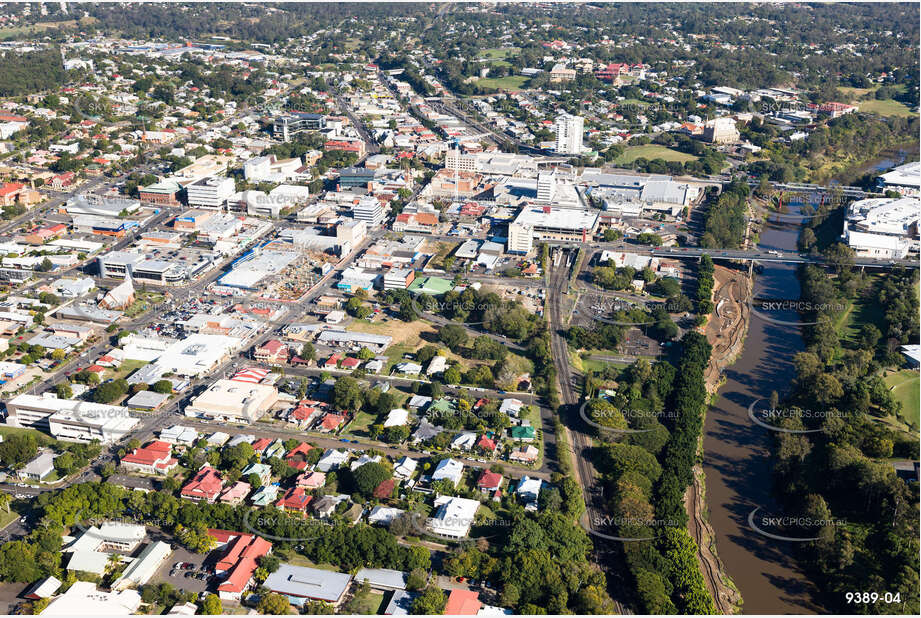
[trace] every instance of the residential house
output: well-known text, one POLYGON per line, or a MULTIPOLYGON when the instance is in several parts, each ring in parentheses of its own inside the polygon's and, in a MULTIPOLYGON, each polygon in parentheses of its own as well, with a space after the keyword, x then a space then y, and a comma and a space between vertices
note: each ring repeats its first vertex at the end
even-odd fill
POLYGON ((238 481, 237 482, 223 490, 219 497, 219 502, 234 505, 242 504, 247 495, 250 494, 251 486, 248 482, 238 481))
POLYGON ((318 425, 316 430, 322 433, 334 433, 344 421, 346 419, 343 415, 331 413, 326 413, 318 425))
POLYGON ((461 482, 464 466, 460 461, 450 458, 440 461, 432 475, 432 481, 445 480, 449 480, 455 487, 461 482))
POLYGON ((479 593, 474 590, 457 589, 451 589, 444 611, 444 615, 477 615, 482 607, 482 604, 479 599, 479 593))
POLYGON ((204 501, 210 503, 214 503, 222 488, 223 482, 218 472, 208 464, 205 464, 186 485, 182 487, 180 494, 183 497, 195 501, 204 501))
POLYGON ((326 479, 326 473, 315 471, 310 471, 308 472, 304 472, 297 477, 296 482, 297 486, 306 489, 317 489, 325 485, 326 479))
POLYGON ((509 456, 509 460, 526 463, 532 463, 536 461, 539 455, 539 451, 534 445, 524 445, 513 450, 509 456))
POLYGON ((324 473, 339 467, 347 461, 350 455, 348 451, 333 449, 327 449, 316 465, 316 470, 324 473))
POLYGON ((262 485, 266 485, 271 479, 271 468, 268 464, 258 463, 252 463, 242 470, 241 477, 246 479, 255 474, 259 479, 262 485))
POLYGON ((498 473, 486 470, 484 470, 477 481, 477 487, 482 493, 493 494, 497 497, 503 481, 502 475, 498 473))
POLYGON ((533 426, 520 426, 515 426, 508 429, 508 434, 510 439, 527 443, 533 442, 535 438, 535 430, 533 426))
POLYGON ((301 487, 293 487, 288 489, 282 498, 275 503, 275 507, 289 511, 302 513, 306 513, 307 506, 309 505, 313 497, 306 494, 305 488, 301 487))
POLYGON ((394 467, 393 472, 394 477, 401 480, 406 480, 412 477, 418 465, 418 461, 407 456, 404 456, 398 461, 394 467))
POLYGON ((157 440, 151 442, 145 446, 134 450, 121 458, 120 465, 130 471, 151 474, 166 474, 175 468, 178 464, 178 460, 172 457, 172 445, 164 441, 157 440))

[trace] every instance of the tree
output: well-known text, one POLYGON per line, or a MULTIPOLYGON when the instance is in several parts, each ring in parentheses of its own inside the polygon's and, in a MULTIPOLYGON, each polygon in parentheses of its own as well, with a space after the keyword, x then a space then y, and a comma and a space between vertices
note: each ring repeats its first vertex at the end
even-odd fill
POLYGON ((371 497, 376 487, 386 480, 391 479, 391 471, 384 465, 377 462, 369 462, 356 469, 353 475, 353 479, 357 490, 366 498, 371 497))
POLYGON ((425 587, 428 580, 428 575, 426 571, 420 568, 415 568, 410 573, 407 578, 406 586, 408 590, 419 590, 425 587))
POLYGON ((429 586, 413 601, 410 607, 410 614, 417 615, 439 615, 443 613, 446 602, 444 592, 439 588, 435 586, 429 586))
POLYGON ((173 387, 172 383, 168 380, 160 380, 154 383, 149 389, 155 392, 162 394, 171 394, 173 387))
POLYGON ((71 399, 73 396, 73 392, 70 383, 66 382, 62 382, 55 386, 55 393, 59 399, 71 399))
POLYGON ((332 399, 334 406, 340 409, 350 411, 356 413, 360 410, 363 403, 363 395, 361 387, 357 380, 351 377, 342 377, 337 380, 334 386, 332 399))
POLYGON ((304 360, 312 361, 316 361, 316 353, 314 345, 310 342, 306 342, 302 347, 300 355, 304 360))
POLYGON ((217 595, 212 593, 205 598, 202 604, 202 609, 201 613, 204 615, 221 615, 223 612, 223 608, 221 600, 217 595))
POLYGON ((102 403, 107 404, 115 401, 126 394, 127 388, 122 384, 125 380, 116 380, 101 384, 94 390, 93 399, 96 403, 102 403))
POLYGON ((291 613, 291 607, 287 599, 283 596, 276 593, 270 592, 261 596, 257 609, 262 615, 287 615, 291 613))

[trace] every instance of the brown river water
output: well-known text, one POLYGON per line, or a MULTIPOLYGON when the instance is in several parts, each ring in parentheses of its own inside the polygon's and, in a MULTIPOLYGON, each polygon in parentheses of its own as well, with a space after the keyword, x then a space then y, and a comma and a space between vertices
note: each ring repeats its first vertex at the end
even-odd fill
MULTIPOLYGON (((737 361, 724 372, 725 380, 715 404, 708 410, 703 443, 707 501, 719 556, 743 598, 743 613, 750 614, 822 613, 815 587, 807 580, 794 561, 792 543, 770 539, 755 532, 748 524, 749 515, 756 507, 778 515, 771 496, 772 466, 769 431, 751 421, 748 410, 750 404, 757 399, 767 400, 775 389, 783 398, 794 375, 792 357, 804 348, 799 327, 766 321, 753 313, 743 351, 737 361)), ((755 296, 795 300, 800 297, 795 265, 763 263, 763 272, 755 276, 755 296)), ((795 251, 799 225, 787 217, 782 221, 766 222, 760 234, 759 248, 795 251)), ((797 313, 771 313, 775 319, 796 322, 797 313)), ((798 211, 797 207, 791 206, 790 214, 798 211)))

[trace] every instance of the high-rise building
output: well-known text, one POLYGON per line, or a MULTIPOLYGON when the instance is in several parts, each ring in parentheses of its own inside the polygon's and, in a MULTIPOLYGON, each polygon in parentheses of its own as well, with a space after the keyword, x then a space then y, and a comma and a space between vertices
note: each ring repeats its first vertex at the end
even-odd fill
POLYGON ((541 203, 550 203, 556 190, 556 178, 555 171, 546 171, 538 173, 537 186, 537 194, 536 192, 537 201, 541 203))
POLYGON ((519 224, 512 221, 508 227, 507 252, 512 253, 526 255, 530 253, 533 248, 534 235, 532 226, 528 224, 519 224))
POLYGON ((556 126, 556 151, 563 154, 571 154, 578 155, 582 153, 582 144, 584 124, 584 118, 567 114, 563 114, 557 119, 556 126))

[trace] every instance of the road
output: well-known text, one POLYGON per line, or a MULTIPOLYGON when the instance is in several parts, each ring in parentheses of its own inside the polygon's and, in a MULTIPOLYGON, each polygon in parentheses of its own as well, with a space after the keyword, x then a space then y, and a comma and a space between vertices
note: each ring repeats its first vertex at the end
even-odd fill
MULTIPOLYGON (((622 241, 616 242, 594 241, 585 243, 574 240, 564 240, 544 239, 537 241, 549 246, 575 250, 581 248, 590 251, 606 250, 673 259, 698 259, 705 254, 715 261, 767 262, 799 264, 808 263, 826 266, 830 265, 829 261, 821 255, 809 255, 792 252, 755 249, 747 250, 719 248, 684 247, 667 247, 627 243, 622 241)), ((896 260, 856 257, 853 261, 853 265, 859 267, 888 269, 897 268, 919 268, 919 260, 910 258, 896 260)), ((456 236, 417 233, 417 235, 438 240, 457 242, 464 239, 456 236)))

